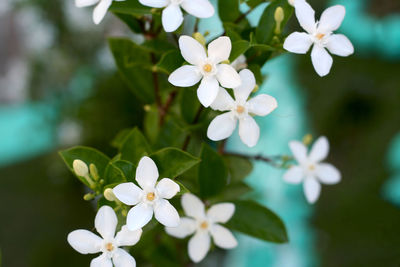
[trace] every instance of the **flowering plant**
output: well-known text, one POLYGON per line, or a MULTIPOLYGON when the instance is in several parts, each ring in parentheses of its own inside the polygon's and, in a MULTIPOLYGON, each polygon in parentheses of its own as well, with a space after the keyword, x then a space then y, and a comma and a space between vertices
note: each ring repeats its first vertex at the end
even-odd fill
POLYGON ((228 152, 224 145, 238 125, 238 133, 243 143, 249 147, 255 147, 262 133, 253 116, 267 116, 277 108, 279 100, 268 94, 257 94, 257 88, 265 81, 260 69, 271 59, 287 51, 304 54, 312 47, 312 63, 320 76, 328 75, 332 65, 332 58, 325 49, 338 56, 347 56, 353 53, 353 48, 346 36, 331 33, 338 29, 346 13, 343 6, 332 7, 323 12, 320 23, 315 21, 314 11, 306 1, 270 0, 256 26, 248 21, 247 15, 265 1, 257 0, 245 1, 248 11, 242 14, 238 0, 218 0, 218 11, 225 32, 214 38, 209 38, 207 32, 199 33, 199 18, 213 17, 216 9, 206 0, 75 0, 78 7, 96 5, 93 17, 95 24, 100 23, 108 11, 113 13, 135 33, 143 37, 141 42, 135 42, 127 38, 109 38, 109 44, 121 77, 138 100, 131 105, 143 106, 145 114, 141 124, 123 130, 110 142, 117 152, 110 157, 93 148, 78 146, 59 152, 67 166, 90 191, 83 199, 97 203, 98 212, 95 221, 95 228, 102 238, 86 230, 77 230, 69 234, 68 243, 80 253, 103 253, 92 261, 91 266, 135 266, 138 260, 158 266, 163 264, 183 266, 191 261, 198 262, 204 259, 214 243, 218 248, 231 249, 239 245, 234 233, 239 232, 268 242, 281 243, 289 242, 283 221, 273 212, 245 195, 253 190, 244 181, 251 171, 253 160, 260 160, 286 171, 282 180, 296 184, 304 181, 304 190, 307 202, 313 203, 319 198, 322 184, 335 184, 341 180, 340 172, 331 164, 323 163, 329 152, 329 142, 324 136, 318 139, 307 155, 307 146, 311 141, 307 137, 304 142, 292 141, 289 145, 293 154, 270 157, 264 155, 252 156, 228 152), (301 25, 307 33, 296 32, 289 35, 284 28, 294 11, 301 25), (181 254, 187 248, 188 253, 181 254))

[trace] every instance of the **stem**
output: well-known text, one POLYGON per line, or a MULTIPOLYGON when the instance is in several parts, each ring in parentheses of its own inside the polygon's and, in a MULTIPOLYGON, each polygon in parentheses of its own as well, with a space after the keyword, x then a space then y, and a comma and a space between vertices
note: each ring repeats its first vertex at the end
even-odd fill
POLYGON ((234 22, 235 24, 238 23, 253 11, 253 8, 250 8, 249 10, 244 13, 241 14, 234 22))
POLYGON ((261 161, 271 165, 274 167, 279 168, 285 168, 286 164, 294 158, 287 156, 274 156, 266 157, 262 155, 254 155, 256 156, 237 153, 225 152, 224 155, 233 156, 244 158, 250 160, 261 161), (283 162, 279 162, 279 160, 281 161, 283 162))
POLYGON ((171 92, 164 106, 162 106, 162 110, 160 116, 160 124, 163 125, 165 121, 165 118, 168 112, 168 111, 177 95, 178 91, 176 90, 172 92, 171 92))
MULTIPOLYGON (((193 122, 192 124, 196 124, 199 121, 200 117, 201 114, 204 108, 202 107, 204 106, 200 106, 197 112, 193 122)), ((182 148, 183 151, 186 151, 188 146, 190 142, 191 136, 189 133, 186 137, 183 145, 182 148)))

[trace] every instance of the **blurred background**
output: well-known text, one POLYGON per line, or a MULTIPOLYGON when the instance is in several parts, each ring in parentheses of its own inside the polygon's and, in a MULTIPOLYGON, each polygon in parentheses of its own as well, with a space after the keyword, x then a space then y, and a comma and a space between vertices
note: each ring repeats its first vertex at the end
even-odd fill
MULTIPOLYGON (((318 77, 312 67, 310 57, 289 54, 267 63, 262 72, 269 77, 261 89, 277 98, 280 105, 278 111, 265 120, 260 120, 263 136, 255 150, 247 150, 234 138, 229 141, 228 149, 270 155, 288 153, 287 142, 293 139, 300 139, 308 133, 327 136, 331 144, 329 160, 341 170, 343 179, 339 185, 323 187, 320 200, 313 206, 306 204, 301 188, 285 184, 281 178, 283 172, 258 163, 247 181, 263 195, 263 201, 282 217, 288 228, 290 243, 286 245, 273 245, 242 237, 240 247, 230 252, 225 259, 225 266, 295 267, 330 266, 400 266, 400 17, 400 2, 396 0, 339 0, 333 1, 309 0, 319 15, 328 5, 341 4, 346 5, 347 15, 340 31, 348 36, 355 46, 356 54, 348 58, 335 57, 332 72, 325 78, 318 77)), ((130 104, 135 102, 134 96, 119 78, 105 39, 110 36, 133 36, 126 27, 110 13, 99 27, 91 22, 91 9, 77 9, 73 0, 0 0, 0 246, 2 267, 87 266, 90 258, 76 253, 66 242, 67 233, 78 228, 92 228, 95 211, 83 198, 84 188, 68 171, 57 153, 60 149, 79 144, 93 146, 108 154, 116 153, 108 144, 120 129, 142 124, 143 108, 130 104)), ((202 266, 222 266, 221 262, 216 262, 212 258, 202 266)), ((289 25, 290 31, 300 29, 294 17, 289 25)), ((250 15, 255 22, 264 5, 250 15)))

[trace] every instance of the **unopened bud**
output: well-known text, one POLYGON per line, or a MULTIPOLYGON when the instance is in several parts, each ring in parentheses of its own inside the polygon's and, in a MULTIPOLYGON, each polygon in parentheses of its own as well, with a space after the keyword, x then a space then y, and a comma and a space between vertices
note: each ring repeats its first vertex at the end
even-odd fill
POLYGON ((83 198, 85 201, 89 201, 94 199, 95 197, 96 196, 92 193, 87 193, 89 194, 85 194, 83 198))
POLYGON ((251 91, 254 93, 258 91, 259 90, 259 86, 257 85, 255 85, 254 89, 251 91))
POLYGON ((204 47, 206 46, 206 42, 205 38, 201 33, 197 32, 193 33, 193 38, 203 45, 204 47))
POLYGON ((304 136, 303 139, 303 144, 307 146, 310 145, 313 140, 313 138, 311 134, 308 134, 304 136))
POLYGON ((274 18, 276 23, 275 34, 280 34, 281 32, 281 24, 284 19, 284 9, 283 11, 282 7, 277 7, 274 14, 274 18))
POLYGON ((230 64, 230 60, 228 59, 229 60, 222 61, 221 64, 230 64))
POLYGON ((81 160, 78 159, 73 161, 73 169, 75 173, 79 176, 85 177, 88 176, 89 172, 88 165, 87 167, 86 163, 81 160))
POLYGON ((99 180, 100 177, 99 176, 98 171, 95 165, 93 164, 91 164, 89 165, 90 173, 92 177, 95 181, 99 180))
POLYGON ((148 112, 151 111, 151 106, 149 105, 144 105, 143 109, 144 107, 144 111, 148 112))
POLYGON ((107 188, 104 192, 103 194, 105 198, 109 201, 113 201, 117 200, 117 199, 111 188, 107 188))

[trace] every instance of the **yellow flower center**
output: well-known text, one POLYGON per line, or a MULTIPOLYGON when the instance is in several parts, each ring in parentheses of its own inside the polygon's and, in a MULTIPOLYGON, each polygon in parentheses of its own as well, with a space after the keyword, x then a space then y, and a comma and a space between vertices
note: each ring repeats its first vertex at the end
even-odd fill
POLYGON ((153 201, 155 199, 155 195, 152 191, 151 193, 148 193, 146 197, 148 199, 146 200, 153 201))
POLYGON ((114 250, 114 247, 112 243, 107 243, 105 247, 106 247, 106 250, 110 252, 114 250))
POLYGON ((209 228, 208 227, 208 223, 205 221, 204 221, 200 224, 200 228, 205 229, 209 228))
POLYGON ((310 164, 308 167, 308 168, 310 171, 314 171, 316 168, 314 164, 310 164))
POLYGON ((246 109, 242 106, 241 105, 237 106, 237 107, 236 111, 240 114, 244 112, 245 110, 246 109))
POLYGON ((204 71, 209 73, 210 72, 212 71, 212 66, 209 64, 205 64, 203 67, 203 69, 204 71))
POLYGON ((320 40, 322 40, 323 37, 324 39, 325 34, 320 33, 316 35, 316 38, 320 40))

